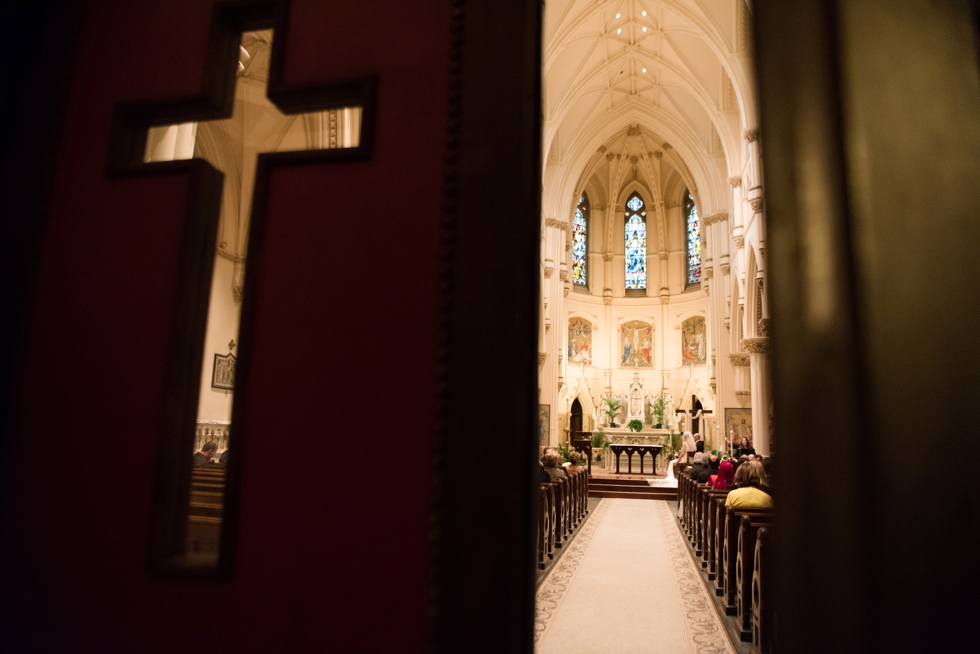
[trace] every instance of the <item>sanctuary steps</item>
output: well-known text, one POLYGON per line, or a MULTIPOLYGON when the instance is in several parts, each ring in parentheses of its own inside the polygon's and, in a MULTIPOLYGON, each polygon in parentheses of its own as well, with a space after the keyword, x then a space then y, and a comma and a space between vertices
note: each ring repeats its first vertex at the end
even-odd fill
POLYGON ((651 487, 643 477, 633 478, 618 478, 595 475, 590 479, 589 488, 589 497, 633 499, 668 500, 677 501, 677 488, 651 487))

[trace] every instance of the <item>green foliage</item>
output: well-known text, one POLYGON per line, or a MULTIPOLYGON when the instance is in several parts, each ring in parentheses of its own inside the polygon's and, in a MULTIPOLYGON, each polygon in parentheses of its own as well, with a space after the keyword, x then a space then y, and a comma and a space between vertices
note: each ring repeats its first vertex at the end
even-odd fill
POLYGON ((633 419, 628 424, 628 428, 633 432, 637 432, 642 431, 643 425, 642 421, 637 419, 633 419))
POLYGON ((616 418, 622 407, 622 401, 614 398, 604 398, 604 401, 608 407, 604 411, 608 418, 611 424, 615 423, 616 418))
POLYGON ((610 441, 606 434, 602 430, 593 432, 591 443, 593 450, 600 450, 606 447, 610 442, 610 441))
POLYGON ((581 453, 575 450, 567 443, 560 443, 555 449, 560 453, 563 459, 563 462, 568 462, 574 465, 583 465, 587 462, 587 458, 581 453))
POLYGON ((664 397, 660 395, 652 404, 652 409, 657 419, 657 424, 663 424, 666 410, 666 402, 664 397))
POLYGON ((680 449, 680 441, 681 435, 677 432, 671 432, 671 455, 676 452, 680 449))

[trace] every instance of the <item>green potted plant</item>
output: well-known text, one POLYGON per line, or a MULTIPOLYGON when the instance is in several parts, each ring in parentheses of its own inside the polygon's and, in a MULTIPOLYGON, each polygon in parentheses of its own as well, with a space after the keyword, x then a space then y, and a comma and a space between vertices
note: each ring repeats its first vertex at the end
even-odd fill
POLYGON ((604 410, 610 422, 610 427, 614 428, 618 426, 615 422, 622 406, 622 401, 614 398, 605 398, 604 401, 608 407, 604 410))
POLYGON ((604 432, 602 430, 593 432, 591 443, 593 454, 593 459, 596 461, 602 461, 602 452, 607 445, 611 442, 604 432))
POLYGON ((656 428, 662 428, 664 420, 664 416, 666 409, 666 402, 663 396, 659 396, 653 403, 653 412, 656 417, 656 428))
POLYGON ((633 419, 628 423, 628 427, 631 432, 637 432, 642 431, 643 425, 642 421, 638 419, 633 419))

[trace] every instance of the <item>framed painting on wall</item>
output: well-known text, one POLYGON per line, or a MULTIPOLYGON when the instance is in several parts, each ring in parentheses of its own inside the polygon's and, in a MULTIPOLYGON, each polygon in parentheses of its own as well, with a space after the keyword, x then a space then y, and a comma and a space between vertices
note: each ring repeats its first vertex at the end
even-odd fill
POLYGON ((751 408, 725 408, 725 426, 726 432, 725 437, 726 443, 730 436, 733 443, 738 444, 743 436, 747 438, 749 443, 753 443, 752 423, 751 408))
POLYGON ((653 341, 653 330, 651 324, 640 321, 631 321, 623 324, 621 328, 621 367, 652 367, 653 361, 652 345, 653 341))
POLYGON ((572 363, 592 363, 592 357, 591 353, 592 345, 592 323, 586 319, 577 317, 573 317, 569 319, 568 328, 568 361, 572 363))
POLYGON ((681 332, 682 340, 682 364, 702 364, 706 363, 706 333, 705 318, 702 316, 695 316, 685 320, 682 324, 681 332))
POLYGON ((214 358, 211 388, 225 390, 234 390, 236 358, 232 353, 225 355, 215 354, 214 358))
POLYGON ((539 444, 546 445, 549 443, 550 429, 550 405, 540 404, 539 407, 539 444))

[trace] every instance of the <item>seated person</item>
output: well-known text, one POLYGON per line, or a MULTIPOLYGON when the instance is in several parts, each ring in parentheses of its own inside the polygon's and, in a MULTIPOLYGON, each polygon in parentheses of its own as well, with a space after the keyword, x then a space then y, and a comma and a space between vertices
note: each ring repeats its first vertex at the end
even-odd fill
POLYGON ((700 452, 696 452, 694 455, 694 464, 690 472, 690 478, 694 479, 696 480, 701 471, 705 469, 704 462, 704 454, 700 452))
POLYGON ((546 452, 543 463, 545 472, 551 481, 555 481, 562 478, 568 478, 568 474, 562 466, 562 456, 554 450, 546 452))
POLYGON ((767 475, 765 471, 765 467, 761 459, 760 459, 754 455, 749 455, 749 464, 757 469, 761 483, 759 488, 768 494, 772 494, 770 489, 767 475))
POLYGON ((695 451, 696 445, 693 436, 690 432, 686 431, 682 433, 681 448, 677 458, 671 462, 671 465, 678 466, 677 470, 681 470, 684 466, 689 465, 695 451))
POLYGON ((707 452, 705 455, 708 459, 707 467, 702 470, 696 479, 697 483, 702 484, 708 483, 711 476, 712 475, 718 474, 719 468, 719 458, 717 454, 712 454, 708 455, 707 452))
POLYGON ((742 437, 738 446, 736 449, 737 454, 739 457, 751 455, 755 456, 755 449, 751 445, 746 437, 742 437))
POLYGON ((772 497, 766 492, 768 488, 765 484, 764 470, 761 463, 746 462, 739 466, 734 478, 737 488, 729 492, 726 501, 726 506, 747 507, 773 507, 772 497))
POLYGON ((201 451, 194 454, 193 461, 193 467, 205 467, 209 465, 211 459, 217 451, 217 445, 213 442, 209 441, 203 445, 201 451))
POLYGON ((543 483, 550 482, 551 478, 545 469, 543 462, 539 461, 540 472, 539 477, 539 481, 543 483))
POLYGON ((713 490, 727 490, 732 487, 734 478, 734 467, 731 461, 726 459, 719 464, 718 474, 713 475, 709 478, 709 482, 713 490))

